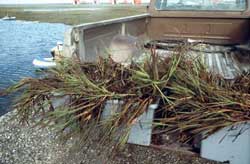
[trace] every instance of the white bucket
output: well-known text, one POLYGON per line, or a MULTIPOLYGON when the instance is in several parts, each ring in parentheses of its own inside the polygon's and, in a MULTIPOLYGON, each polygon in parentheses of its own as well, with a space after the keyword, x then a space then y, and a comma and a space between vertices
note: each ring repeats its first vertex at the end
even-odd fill
POLYGON ((245 122, 247 123, 243 123, 233 126, 226 127, 212 135, 202 141, 201 148, 201 157, 222 162, 230 162, 230 164, 250 164, 250 122, 245 122))

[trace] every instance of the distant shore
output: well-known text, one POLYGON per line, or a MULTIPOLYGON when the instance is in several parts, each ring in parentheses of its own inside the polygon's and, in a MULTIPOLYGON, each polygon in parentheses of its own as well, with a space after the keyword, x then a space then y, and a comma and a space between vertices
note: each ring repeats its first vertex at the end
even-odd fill
POLYGON ((131 5, 102 5, 82 4, 77 6, 69 4, 50 4, 46 5, 42 4, 40 5, 0 5, 0 18, 1 18, 8 14, 10 16, 15 16, 17 20, 34 21, 54 23, 63 23, 69 25, 76 25, 84 23, 93 22, 102 20, 128 16, 145 13, 146 11, 146 5, 141 5, 137 6, 131 5))

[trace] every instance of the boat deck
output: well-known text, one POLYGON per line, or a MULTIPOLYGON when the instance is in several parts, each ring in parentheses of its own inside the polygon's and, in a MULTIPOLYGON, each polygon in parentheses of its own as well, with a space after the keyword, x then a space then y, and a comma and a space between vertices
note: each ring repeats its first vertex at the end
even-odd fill
MULTIPOLYGON (((187 51, 188 55, 195 56, 201 56, 210 71, 221 75, 226 79, 231 80, 238 76, 239 75, 245 72, 249 72, 250 70, 250 49, 245 46, 238 45, 230 46, 216 45, 201 43, 197 43, 197 44, 189 46, 189 50, 187 51)), ((164 42, 160 42, 156 44, 157 48, 157 52, 160 56, 164 56, 173 52, 176 46, 180 44, 176 43, 164 42)))

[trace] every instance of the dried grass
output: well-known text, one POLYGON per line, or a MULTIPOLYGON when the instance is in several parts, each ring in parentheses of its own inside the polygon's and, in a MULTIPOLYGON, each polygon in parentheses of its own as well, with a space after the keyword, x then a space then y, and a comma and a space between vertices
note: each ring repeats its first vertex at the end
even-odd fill
MULTIPOLYGON (((68 134, 73 134, 80 131, 84 132, 85 139, 91 138, 91 132, 97 128, 101 128, 99 135, 100 139, 104 141, 109 139, 120 132, 121 126, 125 129, 129 129, 133 123, 141 114, 147 110, 149 104, 157 102, 161 99, 161 104, 157 112, 160 117, 156 117, 154 121, 155 127, 161 130, 157 133, 183 133, 188 135, 184 142, 197 135, 202 134, 209 135, 224 127, 235 124, 241 123, 250 120, 250 74, 245 74, 239 77, 233 82, 228 82, 218 75, 215 75, 207 71, 206 67, 199 58, 192 58, 186 55, 186 48, 183 46, 177 48, 171 57, 163 58, 159 58, 153 48, 151 52, 151 58, 143 63, 132 63, 129 67, 125 67, 108 59, 101 58, 95 63, 78 63, 70 61, 63 61, 55 68, 48 71, 46 76, 40 79, 29 78, 21 80, 19 83, 7 89, 4 94, 22 91, 22 96, 15 102, 15 107, 22 122, 28 122, 31 118, 38 120, 38 125, 47 126, 53 126, 58 128, 62 131, 68 130, 68 134), (106 101, 115 99, 124 101, 120 112, 113 116, 107 121, 103 121, 101 117, 106 101), (52 100, 55 96, 59 97, 68 95, 70 99, 69 103, 65 106, 55 109, 52 104, 52 100)), ((127 133, 121 133, 117 142, 125 144, 127 133)))

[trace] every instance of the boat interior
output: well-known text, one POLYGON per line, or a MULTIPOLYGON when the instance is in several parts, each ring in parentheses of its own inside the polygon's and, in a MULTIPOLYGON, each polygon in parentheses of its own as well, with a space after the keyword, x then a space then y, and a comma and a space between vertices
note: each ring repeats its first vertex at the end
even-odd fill
POLYGON ((181 1, 177 3, 166 0, 152 0, 147 9, 147 13, 140 15, 127 17, 80 25, 73 27, 71 35, 71 39, 68 44, 75 49, 74 54, 79 57, 81 61, 96 61, 99 56, 103 56, 109 54, 110 44, 115 36, 120 35, 124 36, 125 40, 123 44, 129 48, 135 48, 130 44, 135 44, 134 42, 129 43, 131 37, 136 38, 136 43, 146 47, 145 45, 155 43, 159 53, 163 54, 169 52, 169 48, 174 44, 181 42, 196 45, 187 53, 199 54, 204 56, 204 60, 212 71, 220 74, 226 79, 232 79, 242 72, 248 72, 250 68, 250 6, 249 0, 232 1, 233 4, 221 3, 211 5, 210 0, 204 0, 200 2, 196 1, 181 1))

